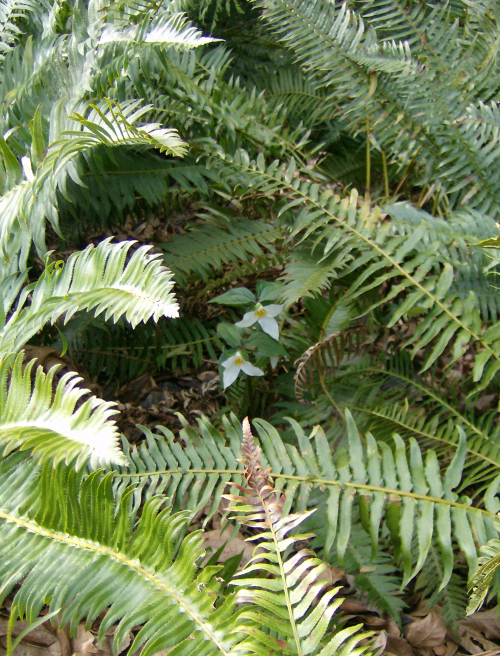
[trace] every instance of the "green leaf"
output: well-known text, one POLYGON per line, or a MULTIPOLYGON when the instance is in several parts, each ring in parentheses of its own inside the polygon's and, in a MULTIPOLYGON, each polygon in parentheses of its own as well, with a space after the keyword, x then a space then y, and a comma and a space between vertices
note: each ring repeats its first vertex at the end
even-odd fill
POLYGON ((19 349, 48 322, 53 323, 64 314, 64 324, 79 310, 94 310, 96 316, 100 314, 117 321, 123 314, 133 327, 152 318, 156 321, 161 317, 178 317, 178 305, 171 291, 173 286, 172 275, 159 261, 159 255, 147 254, 150 247, 142 246, 136 250, 127 263, 126 257, 133 242, 110 243, 110 239, 105 239, 96 247, 89 245, 84 251, 72 254, 64 266, 53 263, 49 265, 38 281, 24 290, 17 308, 0 334, 0 353, 14 352, 19 349), (27 294, 31 292, 31 305, 26 304, 27 294))
POLYGON ((243 287, 241 288, 231 289, 223 294, 216 297, 210 300, 209 303, 216 303, 224 305, 234 306, 245 305, 256 302, 256 297, 251 291, 243 287))
POLYGON ((225 341, 230 347, 235 348, 239 347, 242 343, 244 331, 244 329, 236 327, 235 325, 226 322, 222 322, 217 325, 217 333, 221 339, 225 341))
POLYGON ((245 346, 250 349, 256 348, 255 355, 258 357, 269 357, 278 356, 289 357, 288 353, 282 344, 267 334, 261 331, 254 331, 245 341, 245 346))

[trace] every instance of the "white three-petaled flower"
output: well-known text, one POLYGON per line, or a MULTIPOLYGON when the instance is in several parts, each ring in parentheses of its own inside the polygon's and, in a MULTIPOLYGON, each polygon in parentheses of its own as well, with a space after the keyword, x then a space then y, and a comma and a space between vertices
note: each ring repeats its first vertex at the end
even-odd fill
POLYGON ((224 389, 230 386, 237 378, 241 370, 249 376, 261 376, 265 374, 261 369, 251 364, 251 363, 244 359, 240 352, 237 353, 223 362, 222 365, 225 369, 223 373, 223 379, 224 389))
POLYGON ((254 311, 246 313, 241 321, 235 324, 237 327, 246 328, 251 326, 258 321, 263 331, 275 339, 279 341, 279 327, 275 318, 282 310, 283 306, 274 304, 263 306, 258 302, 254 311))

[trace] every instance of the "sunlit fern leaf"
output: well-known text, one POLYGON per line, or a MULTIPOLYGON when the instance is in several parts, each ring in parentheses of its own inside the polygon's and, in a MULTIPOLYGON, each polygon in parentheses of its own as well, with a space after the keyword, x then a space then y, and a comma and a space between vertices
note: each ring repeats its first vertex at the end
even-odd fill
MULTIPOLYGON (((469 593, 469 603, 467 607, 467 614, 469 615, 480 609, 487 597, 489 591, 492 587, 492 593, 498 595, 500 592, 499 570, 500 564, 500 539, 494 538, 481 548, 482 555, 480 559, 480 565, 478 570, 470 580, 468 585, 469 593)), ((500 524, 496 523, 496 528, 500 533, 500 524)))
MULTIPOLYGON (((166 17, 160 16, 155 19, 138 24, 125 26, 112 23, 107 24, 102 31, 99 41, 100 46, 119 42, 153 44, 167 46, 176 46, 182 49, 195 48, 218 40, 210 37, 203 36, 201 32, 191 25, 184 14, 178 13, 166 17)), ((154 16, 154 11, 149 14, 154 16)))
POLYGON ((54 378, 57 368, 52 368, 46 375, 41 366, 36 369, 36 374, 33 381, 32 375, 35 359, 23 367, 23 354, 19 354, 11 367, 6 359, 0 365, 0 389, 5 391, 0 396, 0 446, 4 447, 4 454, 16 449, 29 450, 41 461, 74 463, 78 469, 89 459, 93 468, 112 464, 126 465, 127 461, 120 448, 119 433, 111 417, 117 413, 113 403, 103 401, 93 396, 81 403, 82 397, 88 396, 89 390, 79 387, 80 377, 73 373, 64 374, 54 390, 54 378))
MULTIPOLYGON (((424 458, 414 437, 409 439, 409 454, 401 437, 395 434, 390 444, 378 442, 368 433, 365 447, 362 442, 351 414, 346 409, 348 451, 338 448, 334 458, 322 428, 315 426, 309 438, 294 420, 290 420, 297 445, 284 441, 272 425, 261 419, 254 419, 262 450, 260 459, 264 468, 270 467, 270 475, 286 498, 284 510, 306 511, 313 488, 325 491, 327 509, 326 520, 327 530, 323 545, 327 554, 335 544, 338 559, 342 563, 349 541, 354 510, 358 507, 363 527, 370 536, 372 559, 376 557, 382 532, 389 531, 397 560, 401 557, 404 586, 417 575, 424 564, 433 539, 438 546, 443 566, 440 589, 445 587, 453 571, 452 537, 464 553, 471 573, 477 569, 477 547, 498 536, 493 523, 500 506, 497 495, 500 479, 497 475, 482 495, 476 495, 474 501, 458 494, 467 448, 465 435, 459 427, 458 447, 452 461, 444 471, 440 471, 440 463, 435 452, 427 448, 424 458), (414 535, 419 539, 418 552, 414 552, 412 542, 414 535)), ((187 489, 180 482, 196 480, 200 490, 191 493, 191 503, 197 508, 211 500, 210 515, 217 508, 222 497, 224 484, 242 469, 237 462, 238 440, 241 433, 236 416, 223 419, 227 439, 205 419, 199 421, 200 439, 194 430, 185 429, 187 449, 183 451, 170 432, 163 429, 166 439, 148 437, 151 444, 125 451, 131 462, 131 469, 117 471, 116 489, 131 482, 138 482, 136 503, 153 493, 158 485, 162 491, 168 490, 174 504, 181 504, 187 489)))
POLYGON ((245 605, 236 628, 248 636, 241 646, 250 654, 278 653, 325 656, 335 653, 343 646, 341 654, 364 653, 369 647, 359 648, 359 642, 371 634, 359 633, 362 624, 349 629, 328 631, 329 624, 344 599, 337 597, 339 587, 331 589, 327 565, 315 556, 313 551, 297 545, 313 535, 292 533, 312 512, 304 512, 287 515, 283 513, 285 498, 282 490, 276 489, 269 477, 269 470, 265 470, 260 463, 260 449, 253 439, 248 421, 244 419, 243 426, 242 456, 246 486, 237 485, 240 495, 225 495, 238 521, 260 532, 248 540, 258 541, 259 552, 254 555, 247 566, 230 582, 240 590, 235 601, 245 605), (268 631, 277 632, 279 637, 272 637, 268 631), (266 573, 265 577, 255 577, 260 572, 266 573))
POLYGON ((0 575, 2 600, 20 583, 13 596, 12 607, 29 622, 33 621, 47 603, 51 612, 58 610, 61 627, 68 623, 73 633, 84 619, 89 625, 100 616, 99 639, 101 643, 111 626, 115 626, 112 651, 119 654, 132 628, 142 624, 130 648, 146 656, 173 647, 172 654, 228 656, 239 637, 232 631, 235 611, 231 597, 214 611, 214 598, 220 585, 214 577, 219 567, 198 568, 196 564, 202 553, 202 538, 198 530, 182 538, 190 512, 171 515, 163 497, 153 497, 144 506, 140 521, 133 528, 129 514, 131 488, 124 492, 118 505, 113 501, 110 477, 101 478, 97 471, 82 481, 83 471, 47 463, 40 472, 33 461, 21 461, 18 452, 0 462, 0 540, 1 560, 0 575))
POLYGON ((64 314, 66 323, 78 310, 93 310, 97 315, 104 313, 105 319, 117 319, 123 315, 133 327, 152 318, 156 321, 161 317, 178 317, 178 305, 171 291, 173 286, 171 272, 160 264, 159 255, 151 255, 147 253, 150 247, 142 245, 126 263, 128 251, 134 242, 111 243, 107 238, 96 247, 89 245, 84 251, 72 254, 66 263, 51 263, 37 282, 30 285, 23 290, 16 310, 8 320, 0 334, 0 353, 13 352, 19 349, 48 322, 54 322, 64 314), (31 295, 31 304, 26 303, 31 295))

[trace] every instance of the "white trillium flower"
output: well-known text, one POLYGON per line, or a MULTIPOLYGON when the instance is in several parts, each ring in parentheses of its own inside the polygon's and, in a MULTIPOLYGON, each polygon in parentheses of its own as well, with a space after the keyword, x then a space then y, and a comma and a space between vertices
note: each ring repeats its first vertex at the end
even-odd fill
POLYGON ((263 306, 258 302, 254 311, 246 313, 241 321, 235 324, 237 327, 244 328, 250 327, 257 322, 259 323, 263 331, 275 339, 279 341, 279 326, 275 318, 281 311, 284 305, 270 304, 272 305, 263 306))
POLYGON ((251 363, 244 359, 240 352, 237 353, 223 362, 222 365, 225 369, 223 373, 223 379, 224 389, 230 386, 237 378, 241 370, 249 376, 261 376, 265 374, 261 369, 251 364, 251 363))

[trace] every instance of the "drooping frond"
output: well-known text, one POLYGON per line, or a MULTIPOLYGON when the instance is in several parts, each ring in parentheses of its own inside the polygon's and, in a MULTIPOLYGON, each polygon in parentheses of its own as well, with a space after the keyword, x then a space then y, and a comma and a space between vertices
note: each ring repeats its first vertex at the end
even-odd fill
MULTIPOLYGON (((444 588, 453 571, 452 535, 465 554, 471 573, 477 569, 477 546, 496 536, 494 521, 500 503, 496 496, 500 482, 499 476, 491 482, 482 497, 473 500, 458 494, 467 450, 465 434, 459 429, 458 449, 448 467, 442 474, 436 452, 428 449, 424 458, 414 437, 409 440, 409 455, 401 437, 395 433, 391 445, 378 442, 368 433, 364 449, 351 414, 346 409, 348 452, 342 449, 333 456, 322 428, 315 427, 309 439, 295 420, 290 420, 299 448, 284 441, 273 426, 260 419, 254 420, 262 449, 261 461, 264 468, 270 467, 270 476, 278 482, 286 497, 285 513, 293 507, 299 512, 306 509, 312 489, 325 490, 327 507, 326 520, 328 528, 323 545, 327 554, 335 543, 339 561, 343 561, 351 530, 353 506, 357 503, 364 528, 370 536, 373 558, 377 552, 383 525, 387 527, 397 556, 403 559, 404 585, 421 571, 433 539, 438 543, 443 565, 440 589, 444 588), (411 545, 414 534, 418 537, 419 545, 416 555, 411 545)), ((183 481, 197 481, 199 489, 189 492, 190 506, 200 508, 211 499, 210 516, 221 501, 224 485, 242 469, 237 461, 239 440, 241 433, 236 417, 224 418, 227 440, 205 419, 198 421, 202 439, 191 429, 181 434, 188 447, 182 450, 171 432, 163 428, 164 440, 147 434, 149 445, 124 450, 131 464, 128 470, 121 469, 115 483, 116 489, 135 481, 140 482, 137 502, 158 490, 167 493, 179 508, 187 489, 183 481)))
POLYGON ((283 513, 285 498, 283 491, 275 488, 269 476, 269 470, 265 470, 260 463, 260 449, 253 439, 247 418, 243 424, 242 456, 246 486, 237 485, 240 495, 224 495, 232 504, 231 508, 240 522, 260 532, 249 540, 258 541, 261 552, 253 556, 249 563, 230 583, 240 589, 236 599, 236 603, 245 604, 236 627, 248 636, 239 647, 249 654, 280 653, 303 655, 312 653, 327 656, 342 647, 342 654, 363 654, 369 647, 359 648, 359 642, 370 634, 359 633, 360 625, 341 630, 328 631, 329 624, 344 599, 336 597, 340 587, 329 589, 328 567, 310 549, 297 546, 312 535, 292 533, 313 511, 287 515, 283 513), (281 639, 269 636, 268 630, 277 632, 281 639), (258 572, 266 573, 265 577, 255 577, 258 572), (292 547, 291 555, 284 553, 292 547))
POLYGON ((500 322, 493 323, 482 333, 480 312, 474 294, 470 291, 465 295, 453 285, 454 271, 447 254, 441 252, 441 243, 428 243, 426 223, 422 221, 410 232, 405 230, 394 232, 391 222, 380 222, 380 208, 371 208, 365 204, 358 208, 358 192, 352 192, 350 199, 337 197, 330 188, 321 191, 321 185, 309 177, 296 176, 295 162, 279 165, 276 161, 267 167, 263 157, 251 162, 247 153, 239 152, 232 160, 226 155, 220 165, 221 175, 236 178, 242 188, 249 187, 271 197, 279 188, 287 197, 281 201, 280 213, 297 213, 291 233, 292 238, 300 236, 302 241, 314 238, 315 252, 322 255, 319 264, 333 257, 330 277, 337 276, 349 280, 348 298, 355 299, 362 296, 372 301, 365 312, 398 299, 387 325, 391 327, 411 311, 422 312, 426 315, 404 345, 413 346, 412 355, 427 346, 423 371, 429 368, 443 353, 446 348, 453 346, 453 356, 456 360, 463 355, 471 342, 477 344, 473 379, 486 386, 500 369, 500 358, 494 345, 500 330, 500 322), (374 292, 390 282, 390 288, 384 296, 374 292))
POLYGON ((78 310, 94 310, 96 315, 104 313, 106 319, 124 316, 133 327, 152 318, 156 321, 161 317, 178 317, 178 306, 172 293, 172 275, 161 263, 158 255, 149 255, 147 246, 138 248, 127 263, 126 257, 133 242, 110 243, 110 239, 106 239, 96 247, 90 245, 82 252, 71 255, 66 264, 56 263, 49 265, 38 281, 24 289, 16 310, 4 326, 0 338, 0 351, 4 353, 18 351, 45 323, 52 322, 64 315, 66 323, 78 310), (31 303, 27 304, 28 295, 31 295, 31 303))
POLYGON ((15 449, 31 451, 40 462, 47 461, 56 464, 63 460, 67 465, 74 464, 78 470, 89 458, 92 468, 114 465, 127 465, 127 460, 120 449, 118 429, 111 417, 118 412, 112 403, 104 401, 92 396, 78 406, 89 390, 79 387, 80 377, 73 373, 64 374, 54 390, 54 376, 57 369, 53 367, 46 375, 42 367, 38 367, 34 379, 31 372, 36 361, 32 361, 23 368, 23 354, 19 354, 12 367, 4 360, 0 365, 0 389, 4 391, 0 396, 0 445, 3 449, 4 456, 15 449))
POLYGON ((167 367, 174 371, 179 367, 184 373, 189 365, 200 369, 206 359, 217 360, 218 354, 224 347, 213 326, 196 318, 187 316, 153 324, 149 322, 138 326, 133 330, 122 320, 110 325, 98 318, 87 315, 76 315, 61 331, 68 343, 68 350, 75 356, 91 377, 100 376, 111 380, 123 382, 136 378, 152 367, 162 370, 167 367))
POLYGON ((215 272, 220 271, 224 264, 231 263, 239 265, 268 253, 272 254, 275 250, 274 242, 282 236, 281 228, 270 225, 266 220, 251 220, 241 217, 225 217, 219 216, 216 224, 197 225, 186 234, 174 237, 170 242, 161 245, 165 252, 165 262, 174 273, 178 282, 184 283, 191 274, 195 274, 205 280, 213 276, 215 272))
POLYGON ((239 637, 233 631, 234 608, 231 597, 214 611, 214 596, 220 586, 214 577, 218 567, 198 568, 196 563, 202 554, 202 538, 198 530, 179 540, 189 518, 189 511, 171 515, 163 497, 153 497, 145 504, 140 521, 133 528, 129 514, 131 487, 123 494, 118 505, 113 502, 110 477, 101 478, 97 471, 82 481, 83 473, 60 465, 56 469, 48 462, 40 472, 31 460, 20 461, 19 453, 0 462, 0 542, 1 560, 0 575, 2 600, 19 583, 13 602, 13 608, 30 623, 36 618, 45 604, 49 604, 51 612, 58 611, 61 627, 68 622, 73 633, 84 618, 90 624, 102 613, 99 634, 101 642, 111 626, 117 625, 113 639, 113 650, 119 653, 133 626, 142 625, 131 647, 145 656, 172 647, 177 654, 228 656, 239 637))

